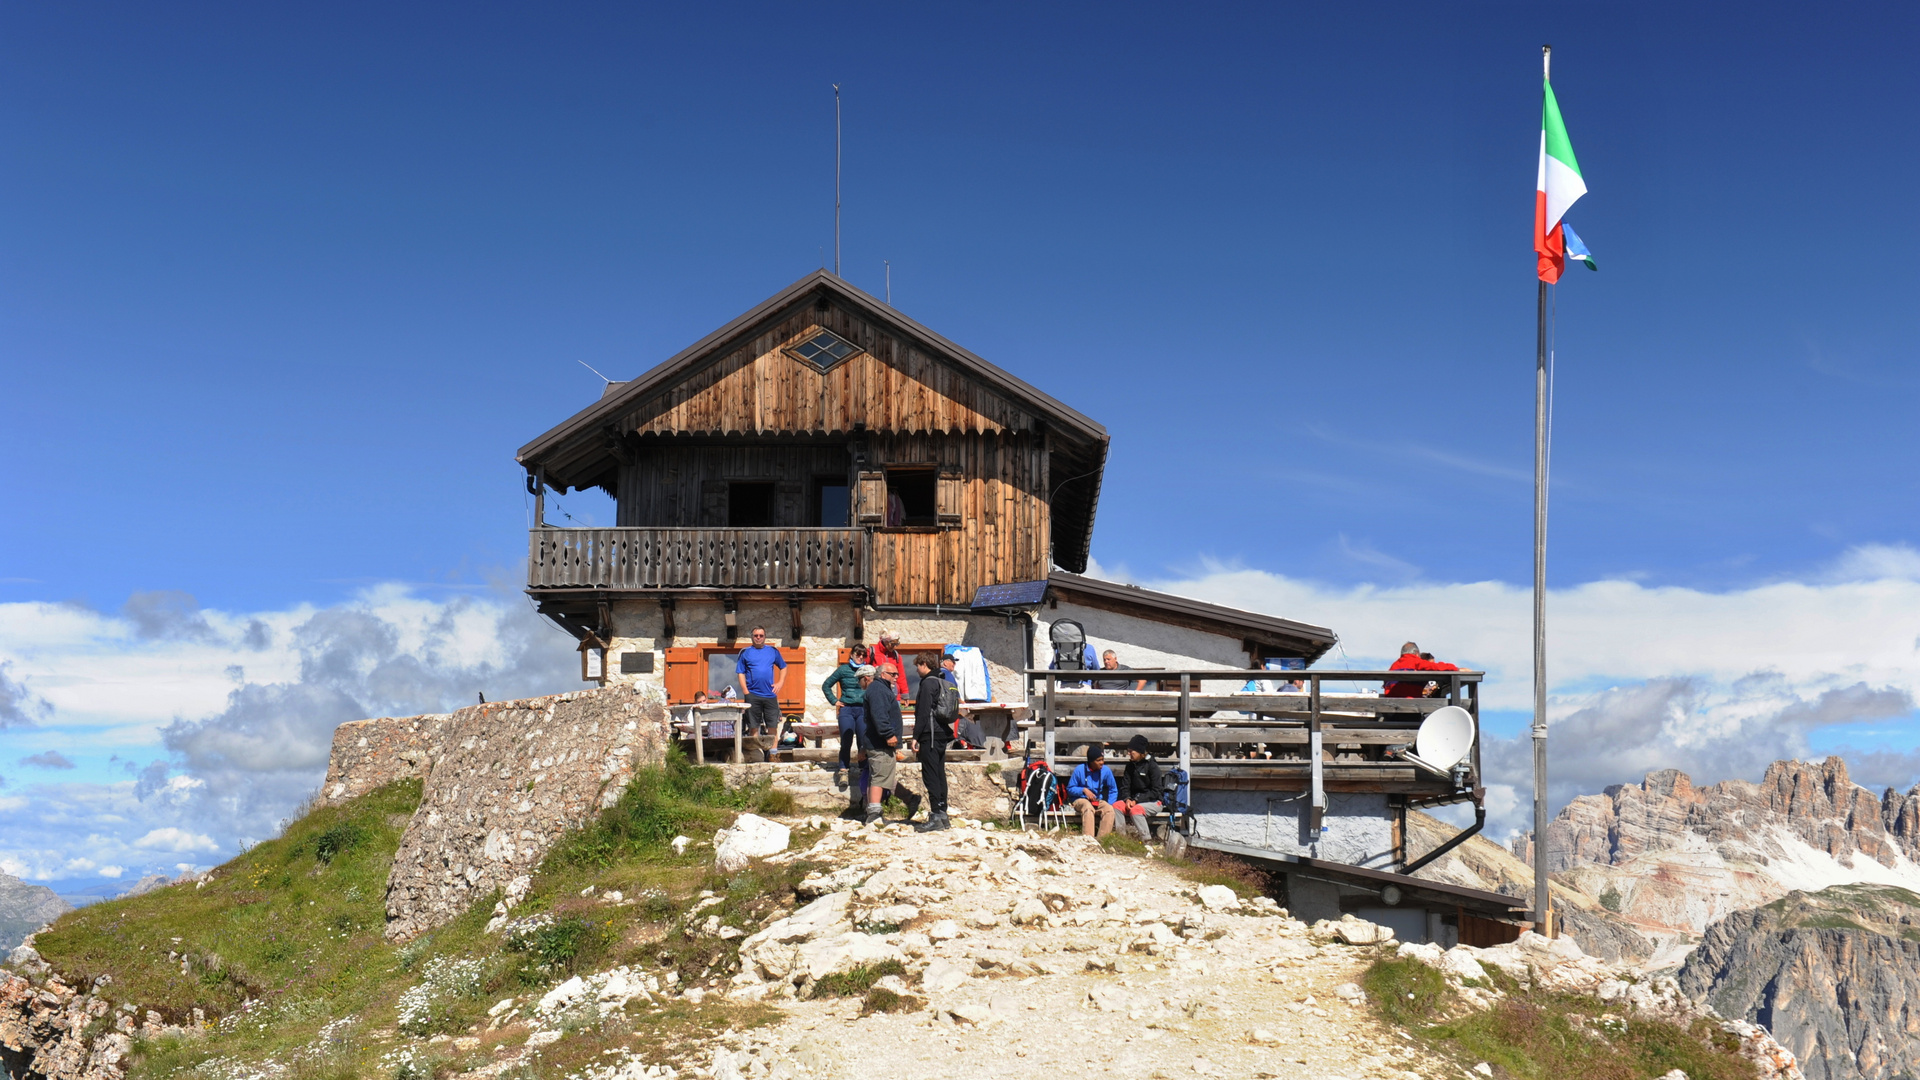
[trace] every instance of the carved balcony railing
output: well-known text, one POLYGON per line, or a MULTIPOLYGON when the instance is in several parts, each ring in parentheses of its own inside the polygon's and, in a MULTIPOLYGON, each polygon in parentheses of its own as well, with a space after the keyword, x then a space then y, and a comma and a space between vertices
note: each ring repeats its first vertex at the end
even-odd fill
POLYGON ((529 588, 693 589, 698 588, 755 589, 860 588, 869 582, 864 530, 828 528, 543 528, 530 531, 529 588))

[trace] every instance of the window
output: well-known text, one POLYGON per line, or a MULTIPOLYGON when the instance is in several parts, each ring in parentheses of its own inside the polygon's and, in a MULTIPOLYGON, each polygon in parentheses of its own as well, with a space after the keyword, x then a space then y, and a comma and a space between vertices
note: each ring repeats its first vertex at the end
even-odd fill
POLYGON ((858 351, 858 347, 830 331, 822 329, 809 334, 800 344, 788 350, 795 357, 823 371, 827 370, 858 351))
POLYGON ((933 526, 937 524, 936 489, 936 471, 931 467, 891 468, 886 471, 888 497, 887 526, 933 526))
POLYGON ((773 526, 774 486, 771 482, 750 482, 734 481, 728 485, 728 526, 734 528, 765 528, 773 526))
POLYGON ((816 481, 816 498, 817 526, 829 528, 846 528, 850 523, 850 488, 844 478, 836 477, 816 481))

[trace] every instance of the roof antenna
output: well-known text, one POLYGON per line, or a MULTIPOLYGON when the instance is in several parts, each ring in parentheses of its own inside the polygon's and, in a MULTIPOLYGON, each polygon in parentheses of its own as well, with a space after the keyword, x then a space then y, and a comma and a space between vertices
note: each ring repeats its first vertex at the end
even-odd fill
POLYGON ((835 210, 834 221, 835 243, 834 273, 837 278, 840 274, 841 248, 840 234, 841 230, 841 105, 840 88, 838 84, 832 84, 834 95, 836 122, 835 195, 835 210))
POLYGON ((615 381, 605 376, 583 360, 579 360, 579 362, 591 372, 597 376, 602 378, 604 382, 611 383, 615 381))
POLYGON ((890 260, 883 260, 886 274, 885 281, 885 301, 887 306, 891 307, 891 273, 890 260))

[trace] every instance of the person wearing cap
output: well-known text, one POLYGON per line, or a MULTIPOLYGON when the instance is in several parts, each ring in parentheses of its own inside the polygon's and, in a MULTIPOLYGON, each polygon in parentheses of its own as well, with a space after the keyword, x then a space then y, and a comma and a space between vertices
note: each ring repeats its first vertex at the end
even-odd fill
POLYGON ((915 657, 914 664, 920 680, 914 706, 913 748, 922 767, 922 780, 927 792, 930 813, 928 819, 915 830, 924 832, 939 831, 950 828, 947 809, 948 791, 945 756, 954 735, 951 724, 935 717, 946 682, 935 673, 937 660, 932 654, 922 653, 915 657))
MULTIPOLYGON (((896 753, 902 737, 902 714, 891 686, 892 668, 880 668, 862 678, 867 709, 861 744, 869 775, 864 821, 870 825, 880 823, 885 794, 896 788, 898 775, 896 753)), ((908 821, 912 818, 920 801, 916 794, 900 787, 896 793, 908 806, 908 821)))
POLYGON ((1120 798, 1116 804, 1117 815, 1125 831, 1134 833, 1143 841, 1153 840, 1148 818, 1161 811, 1161 771, 1159 765, 1148 753, 1149 740, 1143 735, 1134 735, 1129 743, 1128 758, 1119 784, 1120 798))
POLYGON ((1111 769, 1106 766, 1104 749, 1096 744, 1088 748, 1086 762, 1075 767, 1068 780, 1067 789, 1075 810, 1080 812, 1083 836, 1102 837, 1112 831, 1115 817, 1115 804, 1119 798, 1117 782, 1111 769))

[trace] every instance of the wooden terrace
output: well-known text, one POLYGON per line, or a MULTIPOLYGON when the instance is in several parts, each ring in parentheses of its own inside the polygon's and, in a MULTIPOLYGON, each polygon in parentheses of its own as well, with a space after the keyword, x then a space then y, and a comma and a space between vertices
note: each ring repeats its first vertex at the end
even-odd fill
POLYGON ((665 589, 858 589, 867 587, 869 558, 865 530, 856 528, 544 528, 530 530, 528 586, 537 590, 575 588, 634 590, 665 589))

